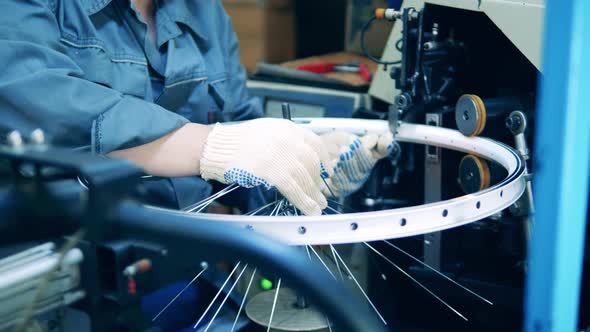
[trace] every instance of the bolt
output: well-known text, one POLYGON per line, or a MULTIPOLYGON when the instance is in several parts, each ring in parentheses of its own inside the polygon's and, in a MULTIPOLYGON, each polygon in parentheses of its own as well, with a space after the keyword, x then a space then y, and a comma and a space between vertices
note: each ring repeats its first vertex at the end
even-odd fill
POLYGON ((519 116, 515 115, 512 115, 507 118, 505 123, 509 130, 514 131, 516 131, 522 124, 522 120, 519 116))
POLYGON ((16 131, 11 131, 7 136, 7 140, 9 144, 13 147, 21 147, 23 144, 23 140, 21 135, 20 132, 16 131))
POLYGON ((33 130, 31 134, 31 141, 36 144, 44 144, 45 142, 45 138, 44 133, 40 128, 36 128, 38 129, 33 130))

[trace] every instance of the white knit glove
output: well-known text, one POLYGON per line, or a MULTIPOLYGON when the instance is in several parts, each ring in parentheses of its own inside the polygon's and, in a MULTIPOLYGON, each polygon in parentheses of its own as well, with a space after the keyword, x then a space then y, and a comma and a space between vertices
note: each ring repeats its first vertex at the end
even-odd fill
POLYGON ((328 197, 334 195, 338 197, 346 196, 360 189, 369 177, 372 169, 377 162, 391 153, 393 148, 393 135, 390 133, 380 135, 370 134, 359 138, 358 136, 344 132, 333 132, 320 136, 328 151, 331 161, 330 165, 333 171, 333 175, 326 180, 329 188, 324 185, 322 187, 322 192, 328 197))
POLYGON ((227 184, 235 183, 243 187, 250 188, 263 185, 267 190, 274 186, 296 207, 307 215, 319 215, 328 204, 321 190, 321 160, 328 162, 328 155, 319 136, 287 120, 279 119, 263 118, 236 124, 216 124, 207 139, 200 165, 202 178, 215 180, 227 184))

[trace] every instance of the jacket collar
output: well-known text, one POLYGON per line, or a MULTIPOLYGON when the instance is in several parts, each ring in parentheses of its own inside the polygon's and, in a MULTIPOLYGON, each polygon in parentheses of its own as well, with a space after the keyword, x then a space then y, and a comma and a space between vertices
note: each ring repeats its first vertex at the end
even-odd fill
MULTIPOLYGON (((165 10, 166 19, 186 25, 195 34, 200 38, 205 45, 208 45, 208 40, 206 32, 207 27, 204 26, 200 21, 196 19, 197 14, 197 10, 202 9, 197 7, 200 1, 190 0, 169 0, 159 1, 160 10, 165 10)), ((110 4, 114 0, 82 0, 84 3, 84 8, 89 16, 97 13, 110 4)), ((165 40, 157 40, 159 46, 169 39, 169 38, 162 36, 165 40)), ((132 0, 125 0, 130 2, 132 0)), ((172 31, 170 35, 174 34, 172 31)))

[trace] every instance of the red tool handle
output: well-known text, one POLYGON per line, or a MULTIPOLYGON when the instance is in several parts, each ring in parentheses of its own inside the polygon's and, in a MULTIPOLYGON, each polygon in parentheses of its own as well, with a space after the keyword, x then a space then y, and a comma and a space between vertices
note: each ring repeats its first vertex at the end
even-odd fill
MULTIPOLYGON (((319 74, 323 74, 335 71, 335 67, 340 65, 336 63, 319 63, 317 64, 311 64, 301 65, 295 68, 304 71, 313 72, 319 74)), ((372 74, 367 66, 363 64, 353 65, 358 68, 358 73, 362 78, 366 82, 371 82, 372 74)))
POLYGON ((328 73, 333 71, 333 67, 337 64, 333 63, 321 63, 317 64, 311 64, 301 65, 297 67, 295 67, 299 70, 307 71, 316 73, 321 74, 328 73))
POLYGON ((359 74, 363 79, 366 82, 370 82, 372 78, 372 74, 368 67, 367 66, 363 64, 359 64, 359 74))

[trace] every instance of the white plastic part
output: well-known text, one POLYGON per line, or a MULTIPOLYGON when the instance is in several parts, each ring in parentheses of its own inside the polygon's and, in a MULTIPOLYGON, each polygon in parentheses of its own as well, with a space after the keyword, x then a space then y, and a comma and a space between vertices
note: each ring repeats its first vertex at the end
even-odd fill
POLYGON ((392 21, 401 17, 401 12, 397 11, 394 9, 389 8, 385 10, 385 14, 384 15, 385 19, 392 21))
POLYGON ((48 278, 43 287, 43 291, 37 300, 34 312, 35 315, 67 305, 83 297, 84 293, 76 290, 80 283, 79 265, 83 259, 83 253, 75 247, 66 253, 58 269, 55 269, 60 260, 60 254, 55 252, 55 245, 51 243, 46 243, 0 260, 0 332, 21 321, 30 303, 36 295, 37 290, 44 278, 48 278))
MULTIPOLYGON (((40 258, 33 262, 28 262, 21 266, 17 266, 9 271, 5 271, 0 274, 0 295, 11 290, 15 286, 21 283, 41 277, 45 274, 52 270, 59 261, 59 254, 53 253, 45 257, 40 258)), ((67 252, 62 262, 62 267, 66 267, 79 264, 83 259, 83 254, 79 249, 75 248, 67 252)))
MULTIPOLYGON (((195 220, 207 220, 221 222, 261 233, 291 245, 350 243, 407 237, 453 228, 486 218, 499 212, 513 204, 523 193, 526 185, 523 162, 518 154, 512 148, 490 139, 475 137, 466 137, 457 131, 438 127, 401 123, 395 138, 400 142, 405 142, 432 145, 477 155, 500 164, 508 171, 508 176, 498 184, 480 192, 448 200, 419 206, 371 212, 316 216, 254 216, 209 214, 205 213, 193 214, 195 220)), ((333 130, 342 130, 361 135, 369 133, 382 133, 389 130, 388 122, 381 120, 319 118, 317 119, 295 119, 295 121, 317 133, 324 133, 333 130)), ((171 215, 184 212, 170 211, 171 215)))

